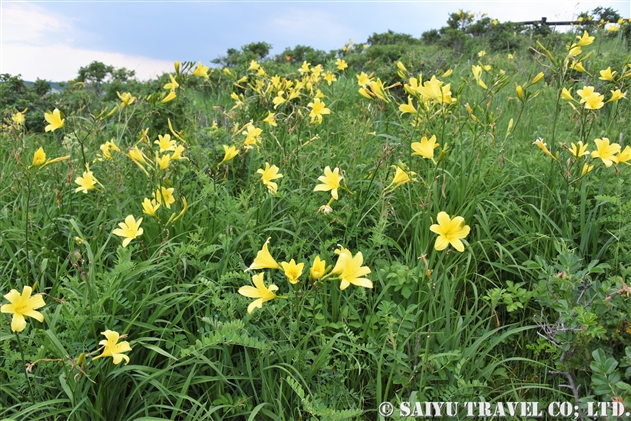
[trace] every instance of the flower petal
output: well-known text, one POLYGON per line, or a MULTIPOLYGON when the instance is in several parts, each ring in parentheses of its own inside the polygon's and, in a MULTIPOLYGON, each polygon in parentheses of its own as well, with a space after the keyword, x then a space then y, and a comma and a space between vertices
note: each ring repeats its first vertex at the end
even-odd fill
POLYGON ((31 317, 37 320, 41 323, 44 321, 44 317, 43 314, 35 310, 26 310, 21 313, 25 316, 31 317))
POLYGON ((357 279, 350 280, 352 284, 360 287, 371 288, 373 288, 373 282, 366 278, 357 278, 357 279))
POLYGON ((462 252, 464 251, 464 246, 460 239, 456 238, 454 239, 453 239, 449 242, 457 251, 462 252))
POLYGON ((253 313, 251 312, 255 309, 253 308, 262 308, 262 306, 263 300, 259 298, 251 303, 248 307, 247 310, 248 313, 253 313))
POLYGON ((250 286, 244 286, 240 288, 239 287, 238 293, 246 297, 251 298, 259 298, 261 297, 261 293, 257 288, 250 286))
POLYGON ((16 313, 14 313, 13 316, 11 324, 11 328, 13 332, 20 332, 24 330, 26 326, 26 321, 22 314, 16 313))
POLYGON ((4 296, 4 298, 11 302, 13 304, 15 304, 21 297, 20 293, 15 289, 12 289, 11 291, 4 296))
POLYGON ((443 236, 442 235, 438 237, 437 237, 434 248, 438 251, 444 250, 449 245, 449 241, 443 236))

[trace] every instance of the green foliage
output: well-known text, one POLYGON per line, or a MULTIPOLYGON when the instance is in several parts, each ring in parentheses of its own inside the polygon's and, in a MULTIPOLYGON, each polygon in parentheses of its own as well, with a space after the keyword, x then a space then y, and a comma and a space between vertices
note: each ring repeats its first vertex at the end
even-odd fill
POLYGON ((408 34, 400 33, 396 33, 391 30, 386 31, 388 32, 378 34, 374 33, 366 40, 371 46, 380 45, 392 45, 399 44, 410 45, 419 44, 420 40, 408 34))
POLYGON ((568 54, 579 33, 545 34, 462 12, 452 14, 446 27, 417 39, 391 31, 330 53, 299 45, 271 59, 267 43, 251 43, 217 61, 229 68, 196 72, 197 62, 176 63, 174 72, 140 85, 129 72, 96 62, 80 71, 87 85, 68 83, 61 94, 50 94, 44 80, 31 89, 17 77, 5 76, 0 86, 4 110, 0 149, 0 287, 3 293, 29 285, 44 295, 43 324, 30 317, 19 336, 10 331, 11 314, 1 314, 0 417, 19 420, 236 419, 373 419, 380 402, 427 401, 566 401, 576 399, 563 386, 568 382, 583 409, 592 401, 629 400, 631 353, 628 218, 631 202, 624 148, 630 130, 628 101, 607 102, 613 90, 629 91, 629 67, 623 40, 597 29, 595 44, 568 54), (129 364, 114 364, 101 342, 109 329, 130 345, 129 364), (611 166, 605 164, 593 139, 605 137, 622 145, 611 166), (602 107, 588 110, 577 95, 589 85, 604 95, 602 107), (43 111, 61 110, 64 126, 43 134, 43 111), (264 180, 266 163, 279 167, 276 192, 264 180), (304 264, 295 285, 280 264, 304 264), (128 215, 141 220, 140 230, 118 230, 128 215), (598 79, 599 71, 610 67, 617 73, 611 82, 598 79), (579 59, 591 73, 580 74, 568 66, 579 59), (339 170, 340 180, 327 180, 324 167, 339 170), (325 262, 321 274, 310 273, 316 257, 325 262), (579 140, 588 148, 584 156, 573 151, 579 140), (326 109, 317 121, 316 97, 326 109), (99 182, 86 185, 88 167, 99 182), (47 158, 34 162, 41 145, 47 158), (26 128, 17 121, 25 107, 26 128), (440 212, 447 213, 454 226, 446 224, 440 212), (560 95, 570 87, 573 101, 560 95), (91 188, 85 193, 76 190, 80 183, 91 188), (176 98, 162 102, 171 90, 176 98), (435 149, 426 144, 435 135, 435 149))
POLYGON ((242 46, 240 51, 233 48, 229 48, 226 53, 226 56, 212 60, 213 63, 219 64, 230 67, 241 66, 245 66, 253 60, 259 61, 263 60, 267 57, 272 46, 271 44, 264 42, 255 42, 242 46))
POLYGON ((292 48, 287 48, 281 53, 276 56, 275 61, 280 64, 285 63, 289 63, 293 65, 300 65, 304 62, 315 63, 324 63, 330 60, 334 57, 333 52, 328 53, 324 51, 315 49, 308 46, 298 45, 292 48))

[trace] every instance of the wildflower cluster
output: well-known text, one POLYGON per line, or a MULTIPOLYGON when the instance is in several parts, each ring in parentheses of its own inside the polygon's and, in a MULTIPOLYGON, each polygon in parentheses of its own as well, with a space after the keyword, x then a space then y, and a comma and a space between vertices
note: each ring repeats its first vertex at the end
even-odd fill
MULTIPOLYGON (((363 255, 359 251, 354 257, 351 251, 339 245, 335 252, 338 256, 335 266, 327 268, 325 260, 321 259, 319 255, 314 258, 309 273, 310 282, 323 281, 331 277, 340 281, 340 290, 344 290, 351 284, 366 288, 373 288, 373 282, 364 277, 371 272, 370 268, 363 266, 363 255)), ((268 249, 269 237, 252 263, 245 271, 269 269, 282 270, 289 283, 294 286, 299 283, 305 267, 305 262, 296 263, 294 259, 278 264, 268 249)), ((278 298, 288 298, 276 295, 275 291, 280 290, 276 284, 264 285, 264 272, 252 275, 252 282, 254 286, 243 286, 237 292, 245 297, 257 299, 248 306, 247 312, 251 313, 255 308, 261 308, 263 303, 278 298)))

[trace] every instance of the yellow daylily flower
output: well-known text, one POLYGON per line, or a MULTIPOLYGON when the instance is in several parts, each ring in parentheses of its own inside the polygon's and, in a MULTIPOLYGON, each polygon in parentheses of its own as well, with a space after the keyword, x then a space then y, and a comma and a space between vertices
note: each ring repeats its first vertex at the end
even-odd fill
POLYGON ((132 96, 130 92, 125 92, 121 95, 117 90, 117 95, 121 101, 120 107, 123 108, 130 105, 135 102, 136 98, 136 97, 132 96))
POLYGON ((130 358, 123 353, 131 351, 132 349, 127 341, 118 342, 121 336, 117 332, 109 330, 100 333, 106 337, 106 340, 101 340, 98 344, 104 347, 102 354, 92 359, 95 360, 104 357, 112 357, 115 365, 119 364, 123 360, 125 360, 125 364, 129 363, 130 358))
POLYGON ((443 92, 440 87, 445 83, 437 79, 434 74, 429 81, 424 82, 423 87, 419 86, 416 90, 418 93, 422 95, 425 100, 442 100, 443 96, 443 92))
POLYGON ((444 250, 449 245, 453 246, 457 251, 462 252, 464 251, 464 246, 461 240, 462 239, 466 238, 470 231, 470 227, 466 225, 463 217, 458 216, 451 219, 447 213, 442 210, 437 216, 437 224, 430 225, 430 231, 431 231, 439 235, 436 240, 434 248, 438 251, 444 250))
POLYGON ((371 79, 365 72, 362 72, 358 75, 356 75, 358 81, 358 85, 364 88, 370 83, 371 79))
POLYGON ((348 66, 344 59, 340 59, 338 58, 336 61, 336 69, 341 71, 345 70, 348 66))
POLYGON ((173 90, 169 92, 169 94, 164 97, 160 102, 164 104, 173 100, 176 98, 176 94, 173 90))
POLYGON ((279 168, 274 165, 271 166, 266 162, 264 169, 258 169, 257 173, 261 174, 261 182, 267 187, 270 192, 275 193, 277 192, 278 184, 272 181, 272 180, 284 177, 279 172, 279 168))
POLYGON ((316 256, 310 269, 310 279, 313 280, 317 280, 323 277, 326 271, 326 262, 325 260, 321 260, 319 256, 316 256))
POLYGON ((167 89, 172 91, 172 92, 176 90, 179 86, 179 85, 176 81, 173 75, 169 74, 169 79, 170 77, 171 82, 164 85, 163 89, 167 89))
POLYGON ((581 99, 580 103, 585 103, 588 97, 594 94, 594 87, 592 86, 586 86, 582 89, 577 90, 578 95, 582 98, 581 99))
POLYGON ((332 82, 337 81, 335 74, 329 71, 327 71, 324 76, 324 79, 327 83, 329 87, 332 83, 332 82))
POLYGON ((274 105, 274 109, 275 109, 280 105, 286 102, 288 100, 284 98, 283 99, 284 91, 279 91, 276 97, 274 97, 272 101, 274 105))
POLYGON ((610 140, 607 138, 598 138, 593 141, 596 143, 597 149, 591 152, 592 158, 599 158, 602 160, 606 167, 610 167, 614 163, 618 163, 618 159, 615 155, 619 153, 622 147, 619 144, 615 143, 610 144, 610 140))
POLYGON ((158 136, 158 140, 154 140, 154 144, 157 144, 160 148, 160 152, 173 151, 175 150, 176 144, 177 144, 175 140, 172 140, 170 135, 168 134, 163 135, 165 136, 159 135, 158 136))
POLYGON ((618 72, 615 71, 611 72, 611 67, 608 67, 608 68, 599 72, 600 74, 599 80, 611 81, 613 80, 613 76, 618 72))
POLYGON ((587 150, 588 145, 584 145, 582 141, 579 141, 577 145, 571 142, 571 146, 570 151, 574 157, 579 158, 590 153, 587 150))
POLYGON ((568 101, 575 101, 571 93, 572 88, 571 88, 568 90, 567 88, 563 88, 561 94, 561 98, 562 98, 568 101))
POLYGON ((281 262, 281 266, 290 283, 294 284, 298 283, 299 279, 298 279, 301 275, 304 267, 304 263, 297 264, 292 258, 289 263, 285 262, 281 262))
POLYGON ((544 141, 540 138, 533 142, 533 144, 534 144, 540 148, 546 155, 554 159, 555 160, 557 160, 557 158, 553 156, 547 147, 547 144, 543 142, 544 141))
POLYGON ((330 109, 326 108, 324 102, 321 101, 320 98, 315 98, 314 101, 309 103, 308 106, 312 108, 312 109, 309 115, 311 118, 311 123, 315 123, 320 124, 322 121, 322 115, 326 115, 330 114, 330 109))
POLYGON ((395 174, 391 183, 385 190, 393 190, 398 187, 409 182, 416 181, 410 177, 417 174, 413 172, 407 172, 400 168, 399 166, 393 165, 395 169, 395 174))
POLYGON ((218 166, 228 162, 238 155, 239 150, 234 146, 232 146, 228 147, 227 145, 222 145, 224 150, 224 156, 222 160, 218 165, 218 166))
POLYGON ((164 205, 167 209, 171 209, 171 204, 175 203, 175 199, 173 195, 174 188, 166 188, 162 186, 155 191, 153 195, 156 200, 160 203, 164 205))
POLYGON ((144 155, 141 150, 140 150, 136 147, 134 147, 129 150, 128 157, 138 164, 140 163, 147 164, 147 162, 145 159, 144 155))
POLYGON ((596 37, 591 36, 590 37, 588 33, 585 29, 583 36, 578 36, 577 34, 576 39, 577 37, 578 41, 575 45, 580 46, 586 46, 592 44, 595 38, 596 37))
POLYGON ((575 46, 569 47, 568 55, 572 57, 575 57, 581 54, 582 52, 582 48, 579 46, 575 46))
POLYGON ((631 165, 627 161, 631 160, 631 146, 627 145, 624 150, 621 151, 617 156, 618 163, 624 163, 628 165, 631 165))
POLYGON ((399 105, 399 110, 403 113, 407 113, 416 114, 417 110, 416 109, 412 103, 412 99, 409 95, 408 98, 408 103, 399 105))
POLYGON ((372 272, 367 266, 362 266, 363 262, 363 256, 361 252, 359 252, 353 257, 351 252, 347 249, 341 247, 341 249, 334 252, 339 255, 337 263, 331 273, 335 274, 339 274, 339 280, 341 281, 340 290, 344 290, 351 284, 361 287, 368 288, 373 288, 373 283, 369 279, 362 277, 372 272))
POLYGON ((610 91, 612 95, 611 94, 611 98, 606 102, 614 102, 624 98, 626 98, 626 92, 624 93, 622 93, 620 89, 618 89, 614 91, 610 91))
POLYGON ((599 93, 595 93, 585 98, 585 106, 583 106, 587 109, 596 110, 602 108, 604 105, 604 95, 598 94, 599 93))
POLYGON ((386 92, 382 82, 379 78, 375 81, 371 81, 369 85, 369 87, 371 91, 375 96, 383 101, 388 102, 389 102, 389 99, 386 92))
POLYGON ((11 303, 9 304, 3 304, 0 308, 0 312, 13 315, 11 325, 12 332, 22 332, 26 327, 26 321, 25 317, 30 317, 35 319, 42 323, 44 320, 44 316, 36 310, 46 305, 41 294, 32 295, 32 287, 28 286, 24 286, 21 295, 17 290, 13 289, 3 297, 11 303))
POLYGON ((144 200, 142 204, 143 209, 143 213, 153 217, 157 218, 156 213, 156 212, 160 207, 161 205, 154 199, 151 200, 147 198, 144 198, 144 200))
POLYGON ((192 76, 201 77, 208 79, 209 77, 208 72, 209 68, 208 66, 204 66, 201 62, 198 62, 198 64, 196 68, 192 74, 192 76))
POLYGON ((263 303, 277 298, 277 295, 273 292, 279 290, 276 285, 272 284, 268 287, 265 286, 264 281, 264 273, 260 273, 252 276, 252 281, 255 287, 249 286, 244 286, 239 289, 237 293, 249 298, 257 298, 247 308, 248 313, 252 313, 255 308, 262 308, 263 303))
POLYGON ((277 124, 275 117, 275 113, 273 113, 270 111, 268 111, 268 116, 262 121, 276 128, 277 124))
POLYGON ((298 70, 301 74, 305 74, 309 73, 310 69, 310 63, 304 61, 302 65, 298 70))
POLYGON ((243 133, 246 137, 244 143, 245 149, 251 149, 255 145, 261 141, 260 136, 262 132, 262 129, 257 128, 251 124, 248 125, 243 133))
POLYGON ((120 150, 116 144, 112 141, 107 141, 106 143, 102 144, 99 148, 101 152, 101 154, 105 159, 112 160, 113 158, 112 159, 111 151, 121 152, 120 151, 120 150))
POLYGON ((313 191, 331 191, 332 197, 336 200, 338 200, 338 189, 340 186, 340 182, 344 177, 339 174, 339 168, 336 167, 332 172, 328 165, 324 170, 324 175, 319 177, 318 180, 324 183, 316 185, 313 191))
POLYGON ((261 250, 257 252, 257 255, 250 267, 245 270, 246 271, 264 269, 281 269, 281 267, 275 260, 271 255, 268 248, 268 244, 271 237, 266 240, 261 250))
POLYGON ((84 171, 82 177, 78 177, 74 182, 80 186, 74 190, 76 192, 82 191, 85 195, 90 190, 96 189, 96 184, 100 184, 99 182, 90 170, 88 165, 86 163, 86 171, 84 171))
POLYGON ((235 99, 235 104, 232 108, 232 110, 242 107, 244 104, 243 100, 234 92, 231 95, 231 97, 234 101, 235 99))
POLYGON ((427 137, 423 137, 420 142, 415 142, 410 145, 414 151, 411 155, 419 155, 427 159, 434 160, 434 149, 440 145, 436 143, 436 136, 432 135, 428 140, 427 137))
POLYGON ((128 215, 124 222, 119 223, 119 227, 113 231, 113 234, 126 238, 123 241, 122 246, 125 247, 134 239, 138 237, 143 234, 144 230, 140 226, 143 218, 139 218, 137 222, 133 215, 128 215))
POLYGON ((579 72, 586 73, 586 70, 583 65, 582 62, 573 62, 570 66, 570 68, 574 70, 579 72))
POLYGON ((186 158, 181 156, 185 149, 184 146, 180 145, 177 145, 173 153, 170 158, 171 160, 175 160, 186 159, 186 158))
POLYGON ((589 165, 586 163, 585 163, 582 169, 581 176, 583 176, 585 175, 593 169, 594 167, 593 165, 589 165))
POLYGON ((46 155, 44 150, 43 147, 41 147, 34 153, 32 162, 31 167, 34 167, 39 166, 45 163, 46 159, 46 155))
POLYGON ((367 89, 363 87, 358 89, 358 93, 364 97, 368 99, 372 99, 372 95, 367 89))
POLYGON ((46 111, 44 116, 46 121, 49 123, 45 128, 45 132, 53 131, 60 128, 64 127, 65 123, 65 120, 61 118, 61 114, 59 109, 55 108, 52 112, 46 111))
POLYGON ((11 119, 15 125, 19 126, 24 125, 25 121, 25 117, 24 113, 27 111, 25 109, 25 111, 12 114, 11 119))
POLYGON ((160 171, 165 170, 169 167, 169 164, 171 159, 170 155, 166 155, 166 154, 161 157, 158 157, 156 152, 156 162, 160 171))

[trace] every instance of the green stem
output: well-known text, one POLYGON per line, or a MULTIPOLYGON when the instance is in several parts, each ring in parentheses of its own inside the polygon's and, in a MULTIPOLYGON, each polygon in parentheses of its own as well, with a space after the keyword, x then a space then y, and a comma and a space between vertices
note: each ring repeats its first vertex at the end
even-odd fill
POLYGON ((25 359, 25 357, 20 337, 18 332, 15 332, 18 344, 18 349, 19 347, 22 362, 22 366, 24 370, 24 373, 28 388, 30 397, 32 402, 35 403, 34 395, 33 392, 28 375, 27 367, 25 359))
MULTIPOLYGON (((32 188, 32 183, 31 174, 27 171, 27 195, 25 207, 26 216, 25 227, 25 247, 27 266, 27 271, 32 268, 33 265, 31 259, 29 236, 30 214, 29 210, 30 200, 32 188)), ((37 278, 33 270, 31 270, 34 278, 34 282, 36 282, 37 278)))
POLYGON ((426 340, 425 352, 424 352, 422 364, 420 380, 419 385, 419 392, 421 393, 421 397, 425 399, 424 390, 424 382, 427 366, 429 350, 430 341, 430 337, 431 331, 428 329, 426 340))

